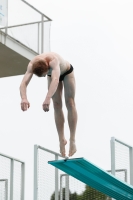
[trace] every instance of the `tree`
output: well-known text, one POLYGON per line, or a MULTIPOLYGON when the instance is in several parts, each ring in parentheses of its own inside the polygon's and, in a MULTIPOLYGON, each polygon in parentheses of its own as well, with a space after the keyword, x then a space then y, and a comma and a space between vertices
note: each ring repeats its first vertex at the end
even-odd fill
MULTIPOLYGON (((69 192, 69 200, 111 200, 111 198, 104 194, 94 189, 87 185, 85 185, 85 190, 80 194, 75 193, 77 192, 71 193, 70 189, 69 192)), ((64 187, 62 192, 63 198, 63 200, 65 200, 65 189, 64 187)), ((50 200, 55 200, 55 191, 52 195, 50 200)), ((60 200, 60 192, 58 192, 58 200, 60 200)))
POLYGON ((107 200, 107 195, 104 194, 94 189, 87 185, 86 184, 85 189, 82 193, 83 194, 80 194, 78 199, 75 200, 107 200))

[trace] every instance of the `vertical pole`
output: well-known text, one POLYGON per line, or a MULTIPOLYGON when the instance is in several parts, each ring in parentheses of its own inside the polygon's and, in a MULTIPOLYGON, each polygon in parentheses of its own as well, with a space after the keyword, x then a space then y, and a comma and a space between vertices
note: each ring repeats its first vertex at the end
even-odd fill
POLYGON ((7 1, 7 19, 6 24, 5 33, 4 44, 6 44, 6 40, 8 31, 8 0, 7 1))
POLYGON ((125 182, 127 182, 127 169, 125 169, 125 182))
POLYGON ((63 198, 62 191, 62 175, 60 175, 60 200, 64 199, 63 198))
POLYGON ((5 182, 5 200, 8 200, 8 178, 5 182))
MULTIPOLYGON (((111 137, 111 144, 110 142, 111 150, 111 172, 114 176, 115 174, 115 138, 113 137, 111 137)), ((112 200, 115 200, 113 197, 112 200)))
POLYGON ((65 177, 65 200, 69 200, 69 175, 66 174, 65 177))
POLYGON ((133 185, 133 147, 130 147, 129 149, 129 153, 130 159, 129 157, 130 161, 130 184, 133 185))
MULTIPOLYGON (((59 169, 55 168, 55 200, 58 200, 58 170, 59 169)), ((55 154, 55 160, 58 160, 58 156, 59 155, 55 154)))
POLYGON ((38 50, 37 49, 38 53, 39 55, 39 42, 40 30, 39 32, 40 28, 40 23, 38 23, 38 45, 37 43, 38 48, 37 46, 38 50))
POLYGON ((37 200, 38 198, 38 175, 37 170, 38 172, 37 168, 38 169, 37 165, 38 163, 38 146, 36 145, 34 145, 34 195, 33 193, 34 197, 34 200, 37 200))
POLYGON ((8 32, 8 0, 7 1, 7 16, 6 29, 6 35, 8 32))
POLYGON ((13 185, 14 179, 13 181, 14 177, 14 161, 15 160, 11 159, 11 163, 10 172, 10 200, 13 200, 13 185))
POLYGON ((44 18, 42 14, 41 17, 41 22, 42 20, 41 25, 41 53, 45 52, 44 51, 44 22, 43 18, 44 18))
POLYGON ((111 172, 114 176, 115 174, 115 139, 113 136, 111 139, 111 172))
POLYGON ((49 53, 51 51, 50 40, 50 36, 51 26, 51 22, 49 22, 50 26, 49 24, 49 51, 48 49, 49 53))
POLYGON ((21 163, 21 200, 24 200, 25 198, 25 163, 21 163))

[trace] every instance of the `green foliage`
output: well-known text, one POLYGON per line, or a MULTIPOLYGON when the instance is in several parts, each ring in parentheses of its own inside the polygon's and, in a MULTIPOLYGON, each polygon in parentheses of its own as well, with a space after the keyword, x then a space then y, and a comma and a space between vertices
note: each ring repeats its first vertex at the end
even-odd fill
MULTIPOLYGON (((71 193, 71 191, 69 191, 69 200, 111 200, 111 198, 106 196, 107 195, 103 194, 100 192, 94 189, 87 185, 85 185, 85 190, 80 194, 75 193, 77 192, 71 193)), ((65 189, 64 187, 62 192, 63 198, 63 200, 65 200, 65 189)), ((55 191, 52 195, 50 200, 55 200, 55 191)), ((58 200, 60 200, 60 193, 58 193, 58 200)))

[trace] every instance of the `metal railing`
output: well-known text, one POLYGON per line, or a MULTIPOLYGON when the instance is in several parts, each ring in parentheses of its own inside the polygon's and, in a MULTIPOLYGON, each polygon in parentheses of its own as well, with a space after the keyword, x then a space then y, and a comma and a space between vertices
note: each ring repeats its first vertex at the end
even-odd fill
MULTIPOLYGON (((65 192, 65 200, 69 200, 69 181, 70 183, 69 177, 71 177, 67 174, 61 174, 60 177, 60 200, 63 200, 63 178, 65 178, 65 188, 64 186, 65 192)), ((116 170, 117 173, 122 172, 124 172, 124 177, 125 177, 124 181, 127 182, 127 170, 125 169, 120 169, 116 170)), ((106 200, 109 199, 113 199, 110 197, 106 197, 106 200)), ((107 172, 111 173, 111 170, 107 170, 107 172)))
MULTIPOLYGON (((118 169, 114 171, 116 172, 114 173, 124 172, 124 181, 127 182, 127 169, 118 169)), ((107 170, 107 172, 112 173, 112 170, 107 170)))
POLYGON ((126 170, 126 182, 130 182, 128 183, 132 185, 133 185, 133 147, 113 137, 111 139, 111 171, 113 175, 116 175, 116 172, 119 166, 120 169, 120 167, 123 168, 123 166, 126 170), (124 154, 125 152, 125 156, 124 154), (129 178, 129 181, 128 180, 129 178))
MULTIPOLYGON (((1 196, 2 199, 0 200, 8 200, 8 179, 0 179, 0 183, 4 182, 4 194, 3 197, 1 196)), ((3 191, 0 191, 0 194, 3 193, 3 191)))
POLYGON ((60 200, 63 200, 63 195, 62 191, 63 187, 62 188, 63 183, 62 185, 63 180, 62 182, 63 177, 65 177, 65 200, 69 200, 69 175, 67 174, 61 174, 60 177, 60 200))
MULTIPOLYGON (((34 145, 34 200, 38 200, 39 194, 38 194, 40 189, 39 188, 39 150, 43 150, 42 151, 47 153, 54 156, 53 157, 52 159, 58 160, 60 156, 61 157, 62 157, 61 155, 55 152, 45 148, 38 145, 34 145)), ((55 182, 54 183, 54 188, 53 188, 55 192, 55 200, 58 200, 58 196, 59 182, 59 170, 56 168, 55 167, 53 177, 51 177, 55 179, 51 181, 55 182)), ((43 192, 47 192, 48 189, 45 186, 41 189, 46 191, 43 192)), ((47 161, 48 163, 49 158, 48 160, 45 159, 45 163, 42 164, 46 164, 49 168, 47 161)), ((42 166, 42 168, 45 168, 45 166, 42 166)), ((48 185, 48 179, 47 181, 47 187, 48 185)), ((45 172, 44 171, 46 177, 46 170, 45 172)), ((46 182, 46 180, 43 181, 46 182)))
POLYGON ((10 0, 8 4, 8 14, 7 19, 8 17, 7 23, 5 27, 1 27, 0 30, 4 35, 5 37, 4 44, 6 44, 6 37, 11 37, 15 40, 23 44, 38 54, 48 51, 50 51, 50 28, 51 22, 52 20, 47 16, 34 7, 24 0, 10 0), (22 23, 18 24, 20 18, 23 18, 23 21, 29 21, 31 22, 22 23), (11 8, 16 4, 16 8, 15 9, 11 8), (14 9, 18 10, 17 14, 14 9), (14 18, 13 17, 13 13, 15 13, 14 18), (13 18, 13 20, 10 19, 13 18))
MULTIPOLYGON (((60 170, 56 168, 54 168, 50 165, 48 165, 48 161, 53 160, 58 160, 61 158, 65 159, 59 154, 55 152, 45 148, 38 145, 34 145, 34 200, 39 200, 46 199, 50 200, 51 199, 57 200, 61 200, 65 198, 65 200, 69 200, 71 195, 71 197, 75 194, 80 195, 85 191, 86 185, 80 181, 72 177, 67 174, 65 174, 60 170), (63 181, 64 179, 62 178, 65 178, 65 185, 63 181)), ((95 189, 90 191, 92 199, 94 199, 93 195, 95 195, 95 189)), ((105 194, 100 193, 98 198, 103 197, 101 196, 105 194)), ((124 173, 126 173, 124 169, 122 169, 118 171, 124 171, 124 173)), ((108 171, 111 172, 111 171, 112 170, 108 171)), ((111 199, 108 197, 107 197, 107 198, 111 199)))
MULTIPOLYGON (((8 156, 4 154, 0 153, 0 179, 7 179, 8 181, 8 200, 15 200, 15 194, 18 192, 17 196, 21 197, 20 198, 20 200, 24 200, 25 186, 25 163, 22 161, 18 159, 8 156), (17 188, 18 186, 19 183, 19 189, 17 188)), ((19 200, 18 197, 17 198, 17 200, 19 200)))

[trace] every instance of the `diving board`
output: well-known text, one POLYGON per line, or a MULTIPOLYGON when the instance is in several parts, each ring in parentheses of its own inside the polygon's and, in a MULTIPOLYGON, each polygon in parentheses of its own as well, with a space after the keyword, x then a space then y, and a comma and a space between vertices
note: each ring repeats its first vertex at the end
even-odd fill
POLYGON ((130 185, 118 179, 114 176, 96 166, 85 159, 83 158, 73 158, 75 159, 60 160, 48 161, 48 163, 63 171, 68 174, 81 181, 95 189, 117 200, 133 200, 133 187, 130 185))

